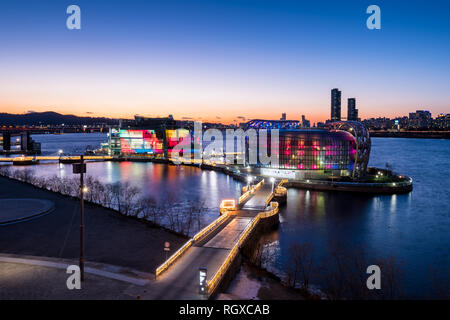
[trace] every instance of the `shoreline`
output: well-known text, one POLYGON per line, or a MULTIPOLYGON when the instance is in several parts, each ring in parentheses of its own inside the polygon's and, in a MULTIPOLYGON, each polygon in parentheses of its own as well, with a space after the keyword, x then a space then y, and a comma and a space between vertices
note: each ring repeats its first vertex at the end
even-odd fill
POLYGON ((450 139, 450 131, 415 131, 397 132, 377 131, 370 131, 370 138, 388 138, 421 139, 450 139))

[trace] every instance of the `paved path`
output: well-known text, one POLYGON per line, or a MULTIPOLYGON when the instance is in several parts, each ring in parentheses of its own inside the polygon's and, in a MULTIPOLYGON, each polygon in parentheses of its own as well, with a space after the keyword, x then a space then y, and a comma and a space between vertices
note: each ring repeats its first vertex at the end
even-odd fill
MULTIPOLYGON (((0 253, 70 259, 79 259, 79 231, 80 209, 78 200, 34 187, 30 185, 0 177, 0 199, 22 198, 30 198, 47 199, 54 203, 55 209, 49 214, 19 223, 0 226, 0 253)), ((175 250, 185 243, 187 239, 158 228, 153 228, 140 221, 125 217, 111 210, 85 203, 85 255, 86 261, 93 261, 118 266, 132 268, 143 272, 152 273, 165 259, 164 244, 165 240, 171 243, 171 249, 175 250)), ((2 210, 2 205, 0 201, 0 213, 2 210)))
POLYGON ((75 260, 48 258, 28 256, 6 255, 1 254, 0 259, 0 300, 9 300, 24 299, 28 300, 39 299, 117 299, 125 300, 140 298, 151 290, 151 284, 150 276, 131 269, 125 269, 121 267, 87 262, 85 270, 85 281, 81 283, 81 290, 69 290, 66 285, 67 279, 70 275, 65 272, 68 265, 77 264, 75 260))
POLYGON ((207 268, 207 281, 211 280, 224 262, 232 249, 239 239, 241 235, 259 212, 266 209, 265 202, 267 198, 271 193, 271 186, 267 187, 263 185, 247 202, 243 208, 237 212, 237 215, 228 220, 221 226, 219 231, 214 232, 209 235, 209 239, 205 239, 188 249, 179 260, 156 280, 152 285, 152 290, 143 298, 156 299, 206 299, 207 297, 199 294, 199 267, 207 268))
MULTIPOLYGON (((205 299, 206 297, 199 294, 199 267, 206 267, 208 271, 207 279, 210 280, 225 260, 234 244, 246 227, 263 207, 270 190, 264 186, 249 201, 247 206, 239 211, 239 215, 227 220, 220 230, 211 234, 209 238, 192 247, 167 271, 155 280, 148 276, 149 284, 142 287, 109 277, 104 274, 88 273, 86 284, 92 283, 91 291, 86 291, 85 296, 74 295, 62 285, 68 277, 64 270, 46 265, 24 265, 13 261, 0 263, 3 275, 0 279, 4 296, 0 297, 21 298, 39 297, 52 299, 59 298, 73 298, 94 299, 98 297, 105 298, 105 293, 112 293, 106 297, 125 299, 139 296, 143 299, 205 299), (26 289, 23 296, 16 288, 15 283, 26 289), (58 289, 53 290, 51 285, 58 283, 58 289), (56 275, 54 269, 59 270, 56 275)), ((165 241, 170 241, 174 250, 187 241, 161 230, 147 227, 141 222, 122 217, 109 210, 86 205, 86 260, 115 265, 121 267, 129 267, 145 272, 153 272, 158 264, 162 263, 164 255, 163 246, 165 241)), ((55 212, 37 219, 21 223, 0 227, 0 252, 69 259, 78 258, 78 231, 79 209, 77 201, 18 182, 0 178, 0 198, 9 198, 24 194, 52 200, 55 204, 55 212)))
POLYGON ((228 223, 220 232, 205 244, 204 243, 203 247, 215 248, 232 249, 235 244, 244 230, 251 221, 253 219, 250 217, 236 217, 228 223))
POLYGON ((6 224, 22 222, 29 219, 37 217, 50 212, 54 209, 54 204, 52 201, 41 199, 26 199, 0 199, 1 206, 0 213, 0 226, 6 224))
POLYGON ((267 199, 272 192, 272 188, 271 184, 265 184, 261 186, 261 187, 248 201, 247 200, 242 208, 242 209, 246 210, 251 209, 255 209, 264 210, 265 208, 265 203, 267 199))

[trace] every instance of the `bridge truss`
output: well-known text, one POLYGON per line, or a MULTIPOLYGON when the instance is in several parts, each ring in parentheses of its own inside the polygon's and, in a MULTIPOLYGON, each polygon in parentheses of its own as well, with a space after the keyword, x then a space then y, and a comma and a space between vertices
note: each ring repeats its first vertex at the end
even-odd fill
POLYGON ((371 141, 369 131, 365 125, 360 122, 354 121, 339 121, 328 124, 329 129, 348 131, 347 132, 351 133, 355 137, 356 143, 356 149, 355 162, 353 170, 353 178, 358 178, 362 177, 366 174, 368 165, 371 147, 371 141))

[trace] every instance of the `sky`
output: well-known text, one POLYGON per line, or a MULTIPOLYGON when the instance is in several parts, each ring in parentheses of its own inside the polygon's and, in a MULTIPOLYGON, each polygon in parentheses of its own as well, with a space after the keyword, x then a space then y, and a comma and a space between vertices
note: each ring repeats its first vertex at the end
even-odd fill
POLYGON ((191 0, 137 1, 101 0, 0 0, 0 112, 23 113, 34 111, 52 111, 83 116, 132 117, 136 114, 147 116, 166 116, 171 113, 176 119, 191 119, 229 123, 235 121, 242 122, 253 118, 279 119, 284 111, 289 119, 299 120, 303 114, 314 123, 330 118, 330 89, 335 88, 342 90, 342 115, 346 116, 347 98, 355 97, 361 118, 402 116, 419 109, 430 110, 435 117, 438 113, 450 113, 450 1, 352 0, 339 1, 191 0), (66 26, 66 7, 76 3, 81 9, 81 30, 68 30, 66 26), (381 30, 368 30, 366 8, 374 3, 381 8, 381 30))

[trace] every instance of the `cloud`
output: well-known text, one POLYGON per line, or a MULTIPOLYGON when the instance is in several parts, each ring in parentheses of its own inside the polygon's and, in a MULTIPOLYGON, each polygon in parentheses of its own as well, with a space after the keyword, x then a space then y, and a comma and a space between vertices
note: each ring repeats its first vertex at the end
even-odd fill
POLYGON ((37 112, 33 110, 28 110, 27 112, 28 114, 35 113, 37 112))
POLYGON ((182 120, 191 120, 194 118, 190 117, 182 117, 182 120))
POLYGON ((93 114, 93 112, 85 112, 88 114, 93 114))
POLYGON ((246 120, 246 117, 242 116, 238 116, 236 117, 237 119, 246 120))
POLYGON ((223 119, 221 117, 217 116, 216 115, 216 119, 223 119))

